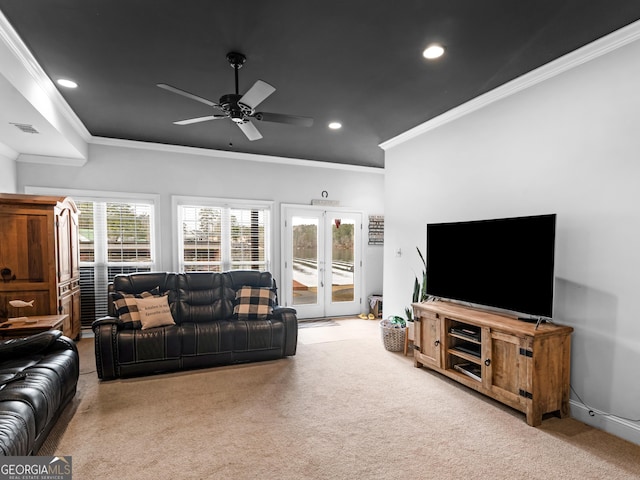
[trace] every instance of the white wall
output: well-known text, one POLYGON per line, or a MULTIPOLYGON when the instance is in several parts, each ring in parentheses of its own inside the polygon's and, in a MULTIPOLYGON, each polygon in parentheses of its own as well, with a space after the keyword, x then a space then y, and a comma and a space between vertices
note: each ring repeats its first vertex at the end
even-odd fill
MULTIPOLYGON (((280 203, 309 205, 312 199, 319 199, 326 189, 329 200, 340 200, 340 207, 349 207, 370 214, 383 214, 383 173, 380 169, 362 168, 331 168, 326 164, 315 162, 274 163, 212 156, 210 152, 196 153, 197 149, 163 148, 132 142, 116 142, 112 144, 90 144, 88 162, 82 167, 60 166, 18 162, 18 191, 23 192, 25 187, 39 187, 116 192, 159 194, 160 200, 161 250, 159 269, 174 270, 174 255, 171 195, 196 196, 237 199, 249 199, 274 201, 274 247, 273 272, 280 285, 280 203)), ((366 246, 364 253, 365 296, 382 291, 382 265, 383 251, 381 246, 366 246)))
POLYGON ((0 155, 0 193, 16 193, 17 185, 17 181, 16 164, 15 160, 9 158, 1 154, 0 155))
POLYGON ((425 249, 426 223, 549 213, 557 213, 555 321, 575 328, 572 343, 572 416, 640 444, 639 423, 601 415, 590 417, 574 393, 597 412, 611 412, 622 418, 640 419, 638 368, 640 364, 640 310, 638 277, 640 270, 640 42, 637 41, 387 150, 386 158, 385 193, 386 231, 384 261, 384 294, 387 313, 400 312, 410 303, 413 275, 421 269, 415 246, 425 249), (394 252, 400 247, 404 253, 400 258, 394 252))

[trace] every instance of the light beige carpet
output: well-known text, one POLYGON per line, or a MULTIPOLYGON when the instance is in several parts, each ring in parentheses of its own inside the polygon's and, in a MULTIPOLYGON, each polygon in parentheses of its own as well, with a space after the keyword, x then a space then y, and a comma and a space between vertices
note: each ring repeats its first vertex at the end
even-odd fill
POLYGON ((78 394, 39 454, 72 455, 74 479, 281 479, 545 479, 640 479, 640 447, 570 419, 547 418, 539 428, 528 427, 523 415, 425 369, 414 369, 412 358, 384 350, 377 321, 353 319, 339 321, 339 326, 301 329, 297 356, 281 360, 99 383, 94 371, 92 338, 79 341, 82 371, 78 394))

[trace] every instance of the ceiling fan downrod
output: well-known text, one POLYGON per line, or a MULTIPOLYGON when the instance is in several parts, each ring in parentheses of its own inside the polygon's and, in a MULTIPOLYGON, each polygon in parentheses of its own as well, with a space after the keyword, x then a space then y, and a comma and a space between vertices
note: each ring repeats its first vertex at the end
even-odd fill
POLYGON ((226 57, 232 68, 234 68, 235 76, 235 94, 239 96, 239 88, 238 71, 244 64, 247 58, 243 54, 235 52, 229 52, 226 57))

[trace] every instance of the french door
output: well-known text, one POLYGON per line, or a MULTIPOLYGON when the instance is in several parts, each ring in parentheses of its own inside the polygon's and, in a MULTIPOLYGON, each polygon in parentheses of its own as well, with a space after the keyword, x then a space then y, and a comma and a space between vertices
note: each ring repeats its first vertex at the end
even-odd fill
POLYGON ((310 318, 356 314, 361 312, 361 289, 362 213, 339 210, 329 210, 317 207, 283 206, 283 272, 284 284, 281 289, 281 304, 295 308, 298 318, 310 318))

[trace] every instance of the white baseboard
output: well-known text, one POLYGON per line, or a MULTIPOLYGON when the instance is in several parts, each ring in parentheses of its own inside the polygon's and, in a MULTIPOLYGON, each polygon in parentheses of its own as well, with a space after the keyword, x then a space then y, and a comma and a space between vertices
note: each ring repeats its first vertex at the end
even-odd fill
POLYGON ((593 427, 604 431, 633 443, 640 445, 640 425, 614 416, 610 416, 604 413, 587 407, 582 404, 572 400, 570 401, 571 417, 593 427), (592 411, 595 412, 593 416, 589 413, 592 411))

